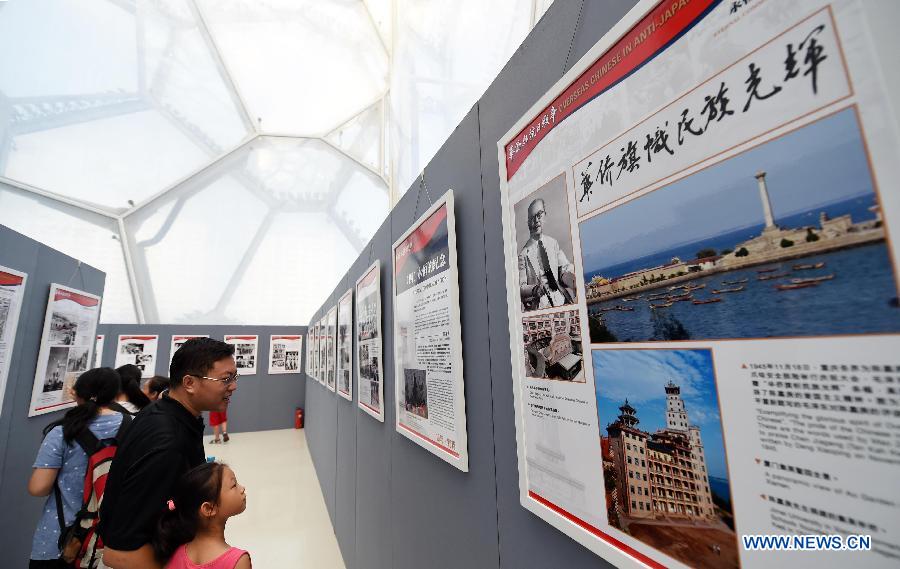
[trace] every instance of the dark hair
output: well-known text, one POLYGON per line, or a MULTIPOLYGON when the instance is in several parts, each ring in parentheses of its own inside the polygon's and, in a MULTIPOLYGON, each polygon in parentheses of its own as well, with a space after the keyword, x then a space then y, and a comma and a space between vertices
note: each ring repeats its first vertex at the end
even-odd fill
POLYGON ((184 376, 190 374, 199 374, 206 375, 216 362, 224 358, 233 356, 235 349, 233 345, 217 340, 209 338, 192 338, 185 342, 173 355, 170 367, 170 388, 180 387, 184 376))
POLYGON ((137 409, 142 409, 151 403, 150 399, 140 390, 141 373, 141 369, 135 365, 131 364, 127 364, 115 369, 121 378, 121 392, 125 394, 129 402, 139 408, 137 409))
POLYGON ((158 394, 164 391, 169 388, 169 378, 164 376, 157 375, 148 380, 146 384, 149 392, 158 394))
POLYGON ((69 410, 64 417, 49 424, 43 431, 44 436, 55 427, 61 425, 65 442, 70 443, 78 437, 82 432, 99 413, 101 407, 109 405, 119 393, 120 387, 120 379, 118 373, 111 368, 103 367, 89 370, 81 374, 76 381, 73 388, 76 396, 85 402, 69 410))
POLYGON ((204 501, 218 505, 222 484, 225 463, 209 462, 193 468, 181 476, 176 483, 171 500, 174 508, 167 507, 158 521, 157 530, 150 543, 158 560, 165 564, 172 556, 178 547, 193 540, 199 528, 200 520, 199 510, 204 501))

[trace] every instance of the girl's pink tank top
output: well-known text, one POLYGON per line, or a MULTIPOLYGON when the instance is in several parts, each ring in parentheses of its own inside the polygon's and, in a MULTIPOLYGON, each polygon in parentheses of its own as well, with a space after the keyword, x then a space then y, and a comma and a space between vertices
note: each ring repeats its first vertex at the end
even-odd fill
POLYGON ((187 555, 186 544, 178 548, 172 558, 166 566, 166 569, 233 569, 240 558, 246 551, 238 548, 232 547, 224 553, 212 561, 202 564, 194 564, 187 555))

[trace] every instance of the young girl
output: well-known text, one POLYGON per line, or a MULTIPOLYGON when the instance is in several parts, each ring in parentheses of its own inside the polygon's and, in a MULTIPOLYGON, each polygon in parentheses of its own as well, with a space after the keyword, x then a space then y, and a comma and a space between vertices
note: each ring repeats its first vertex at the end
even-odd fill
POLYGON ((131 364, 127 364, 115 369, 121 380, 121 391, 117 398, 117 403, 127 410, 130 414, 135 415, 152 402, 142 390, 140 386, 141 378, 141 370, 135 365, 131 364))
POLYGON ((159 521, 157 533, 152 542, 155 554, 161 562, 167 562, 166 569, 252 569, 249 552, 229 546, 225 541, 224 532, 227 519, 244 511, 246 507, 245 488, 238 483, 232 469, 221 463, 212 462, 200 465, 187 472, 176 485, 174 497, 168 501, 167 509, 159 521))
POLYGON ((82 504, 88 457, 76 440, 84 429, 89 429, 99 440, 114 437, 122 423, 122 415, 108 408, 120 391, 119 375, 112 368, 95 368, 83 373, 74 383, 74 395, 78 406, 69 410, 63 418, 52 423, 44 430, 45 436, 33 466, 33 471, 28 484, 28 492, 34 496, 48 496, 34 535, 29 567, 33 569, 44 567, 68 567, 59 558, 61 553, 58 543, 60 535, 60 522, 53 492, 54 484, 58 483, 64 514, 63 526, 71 525, 82 504))

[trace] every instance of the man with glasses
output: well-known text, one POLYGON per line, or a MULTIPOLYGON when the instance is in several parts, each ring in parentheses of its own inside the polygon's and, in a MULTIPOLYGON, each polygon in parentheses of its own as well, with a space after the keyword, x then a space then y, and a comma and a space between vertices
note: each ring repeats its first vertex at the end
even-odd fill
POLYGON ((543 199, 534 199, 528 207, 528 225, 530 236, 519 254, 518 262, 520 289, 523 311, 527 311, 565 305, 573 303, 575 282, 574 268, 554 238, 542 232, 546 221, 546 211, 543 199))
POLYGON ((142 410, 133 421, 120 444, 110 470, 100 511, 99 532, 105 547, 103 563, 114 569, 156 569, 162 567, 150 544, 159 517, 167 506, 177 480, 188 470, 205 462, 202 411, 223 412, 227 407, 231 396, 237 388, 238 375, 234 358, 234 346, 209 338, 195 338, 189 340, 175 352, 170 368, 170 387, 158 400, 142 410))

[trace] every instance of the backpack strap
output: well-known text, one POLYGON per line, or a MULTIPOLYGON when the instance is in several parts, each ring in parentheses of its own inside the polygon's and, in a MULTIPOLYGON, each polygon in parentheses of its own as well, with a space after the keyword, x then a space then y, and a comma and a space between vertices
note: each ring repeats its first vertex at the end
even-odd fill
POLYGON ((117 402, 113 401, 107 407, 120 413, 124 416, 133 417, 137 413, 133 413, 117 402))
POLYGON ((54 482, 53 488, 57 512, 57 516, 60 529, 60 536, 62 537, 65 533, 66 528, 65 524, 63 507, 60 489, 58 485, 58 475, 57 478, 54 482))

